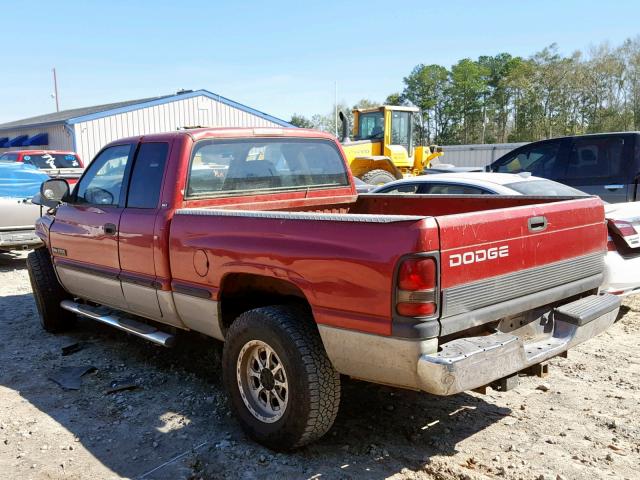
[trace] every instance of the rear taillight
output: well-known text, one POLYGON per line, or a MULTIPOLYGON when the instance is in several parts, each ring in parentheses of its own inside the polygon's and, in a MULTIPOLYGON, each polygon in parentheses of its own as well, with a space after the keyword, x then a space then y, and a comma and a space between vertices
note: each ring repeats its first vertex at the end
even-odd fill
POLYGON ((421 257, 405 259, 400 265, 398 272, 396 302, 396 310, 399 315, 413 317, 424 317, 433 315, 437 310, 437 266, 435 258, 429 257, 421 257))
POLYGON ((634 227, 630 222, 619 220, 609 220, 609 225, 615 230, 623 237, 633 236, 634 235, 638 235, 634 227))

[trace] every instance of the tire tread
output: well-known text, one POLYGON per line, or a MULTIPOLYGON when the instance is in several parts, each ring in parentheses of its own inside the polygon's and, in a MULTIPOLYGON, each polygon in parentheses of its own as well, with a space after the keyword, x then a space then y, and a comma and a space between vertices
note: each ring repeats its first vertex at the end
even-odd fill
POLYGON ((310 405, 302 434, 297 439, 293 439, 287 448, 297 448, 312 442, 320 438, 330 429, 334 422, 338 412, 340 400, 340 377, 333 367, 327 356, 315 323, 309 314, 300 307, 284 305, 257 308, 239 316, 237 320, 232 324, 228 333, 228 338, 250 327, 251 318, 246 314, 256 314, 265 316, 291 339, 298 351, 303 364, 303 369, 306 373, 306 382, 309 392, 310 405))

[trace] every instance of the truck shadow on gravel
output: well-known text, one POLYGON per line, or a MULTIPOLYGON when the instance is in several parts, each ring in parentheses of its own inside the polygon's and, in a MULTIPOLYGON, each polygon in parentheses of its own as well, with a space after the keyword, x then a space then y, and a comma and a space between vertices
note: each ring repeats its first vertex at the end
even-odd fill
POLYGON ((8 272, 18 270, 26 270, 26 255, 19 253, 17 254, 13 253, 9 253, 0 251, 0 273, 8 272))
POLYGON ((15 458, 16 472, 35 464, 51 475, 63 475, 88 460, 77 452, 86 449, 93 457, 93 468, 81 467, 82 477, 101 465, 121 477, 162 479, 255 478, 308 478, 318 474, 323 478, 384 478, 403 469, 418 470, 435 455, 454 455, 457 443, 509 415, 510 410, 493 405, 476 396, 464 394, 443 398, 344 379, 340 412, 332 430, 318 442, 291 454, 277 454, 254 443, 244 435, 230 413, 221 381, 221 344, 193 335, 180 335, 176 349, 164 349, 89 320, 79 320, 74 330, 62 335, 52 335, 41 331, 32 295, 0 296, 0 385, 16 392, 32 406, 59 424, 55 431, 47 432, 43 415, 34 414, 27 418, 16 418, 6 434, 10 445, 22 444, 22 458, 15 458), (80 390, 64 390, 48 378, 61 368, 70 366, 93 366, 97 371, 83 375, 80 390), (136 386, 118 393, 105 393, 116 381, 136 386), (79 351, 62 357, 62 347, 78 343, 79 351))

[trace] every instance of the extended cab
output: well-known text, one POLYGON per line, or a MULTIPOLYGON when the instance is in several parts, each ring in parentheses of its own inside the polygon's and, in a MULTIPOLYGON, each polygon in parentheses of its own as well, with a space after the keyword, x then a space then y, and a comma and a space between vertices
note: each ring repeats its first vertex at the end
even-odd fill
POLYGON ((233 407, 244 429, 256 440, 274 449, 291 449, 321 437, 336 417, 340 394, 340 373, 364 380, 443 395, 479 388, 526 370, 602 332, 615 321, 620 299, 599 293, 607 241, 602 202, 595 197, 426 196, 357 195, 341 146, 330 135, 305 129, 197 129, 118 140, 102 148, 71 193, 63 180, 46 181, 37 201, 51 208, 38 222, 37 231, 46 246, 31 253, 27 264, 44 329, 55 332, 70 327, 77 315, 92 318, 163 345, 172 344, 177 330, 191 330, 224 341, 223 376, 233 407))

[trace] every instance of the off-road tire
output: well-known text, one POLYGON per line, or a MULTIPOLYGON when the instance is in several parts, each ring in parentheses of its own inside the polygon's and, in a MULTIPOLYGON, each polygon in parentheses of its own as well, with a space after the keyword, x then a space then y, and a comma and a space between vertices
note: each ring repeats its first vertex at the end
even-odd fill
POLYGON ((59 283, 54 271, 49 253, 46 248, 42 247, 29 253, 27 259, 27 267, 32 288, 42 327, 49 332, 55 333, 67 330, 73 326, 76 319, 75 314, 61 308, 60 301, 71 298, 59 283))
POLYGON ((312 442, 320 438, 330 429, 338 412, 340 397, 340 377, 329 361, 313 318, 304 308, 286 305, 278 305, 253 309, 242 314, 236 319, 228 330, 223 352, 223 379, 230 398, 231 406, 245 432, 258 443, 276 451, 288 451, 312 442), (238 359, 245 344, 254 340, 264 342, 276 353, 285 369, 287 377, 289 401, 281 418, 272 423, 262 421, 255 417, 247 407, 240 393, 238 359))
POLYGON ((381 169, 375 169, 365 173, 361 176, 361 180, 368 184, 375 185, 382 185, 396 180, 395 176, 389 172, 385 170, 381 169))

